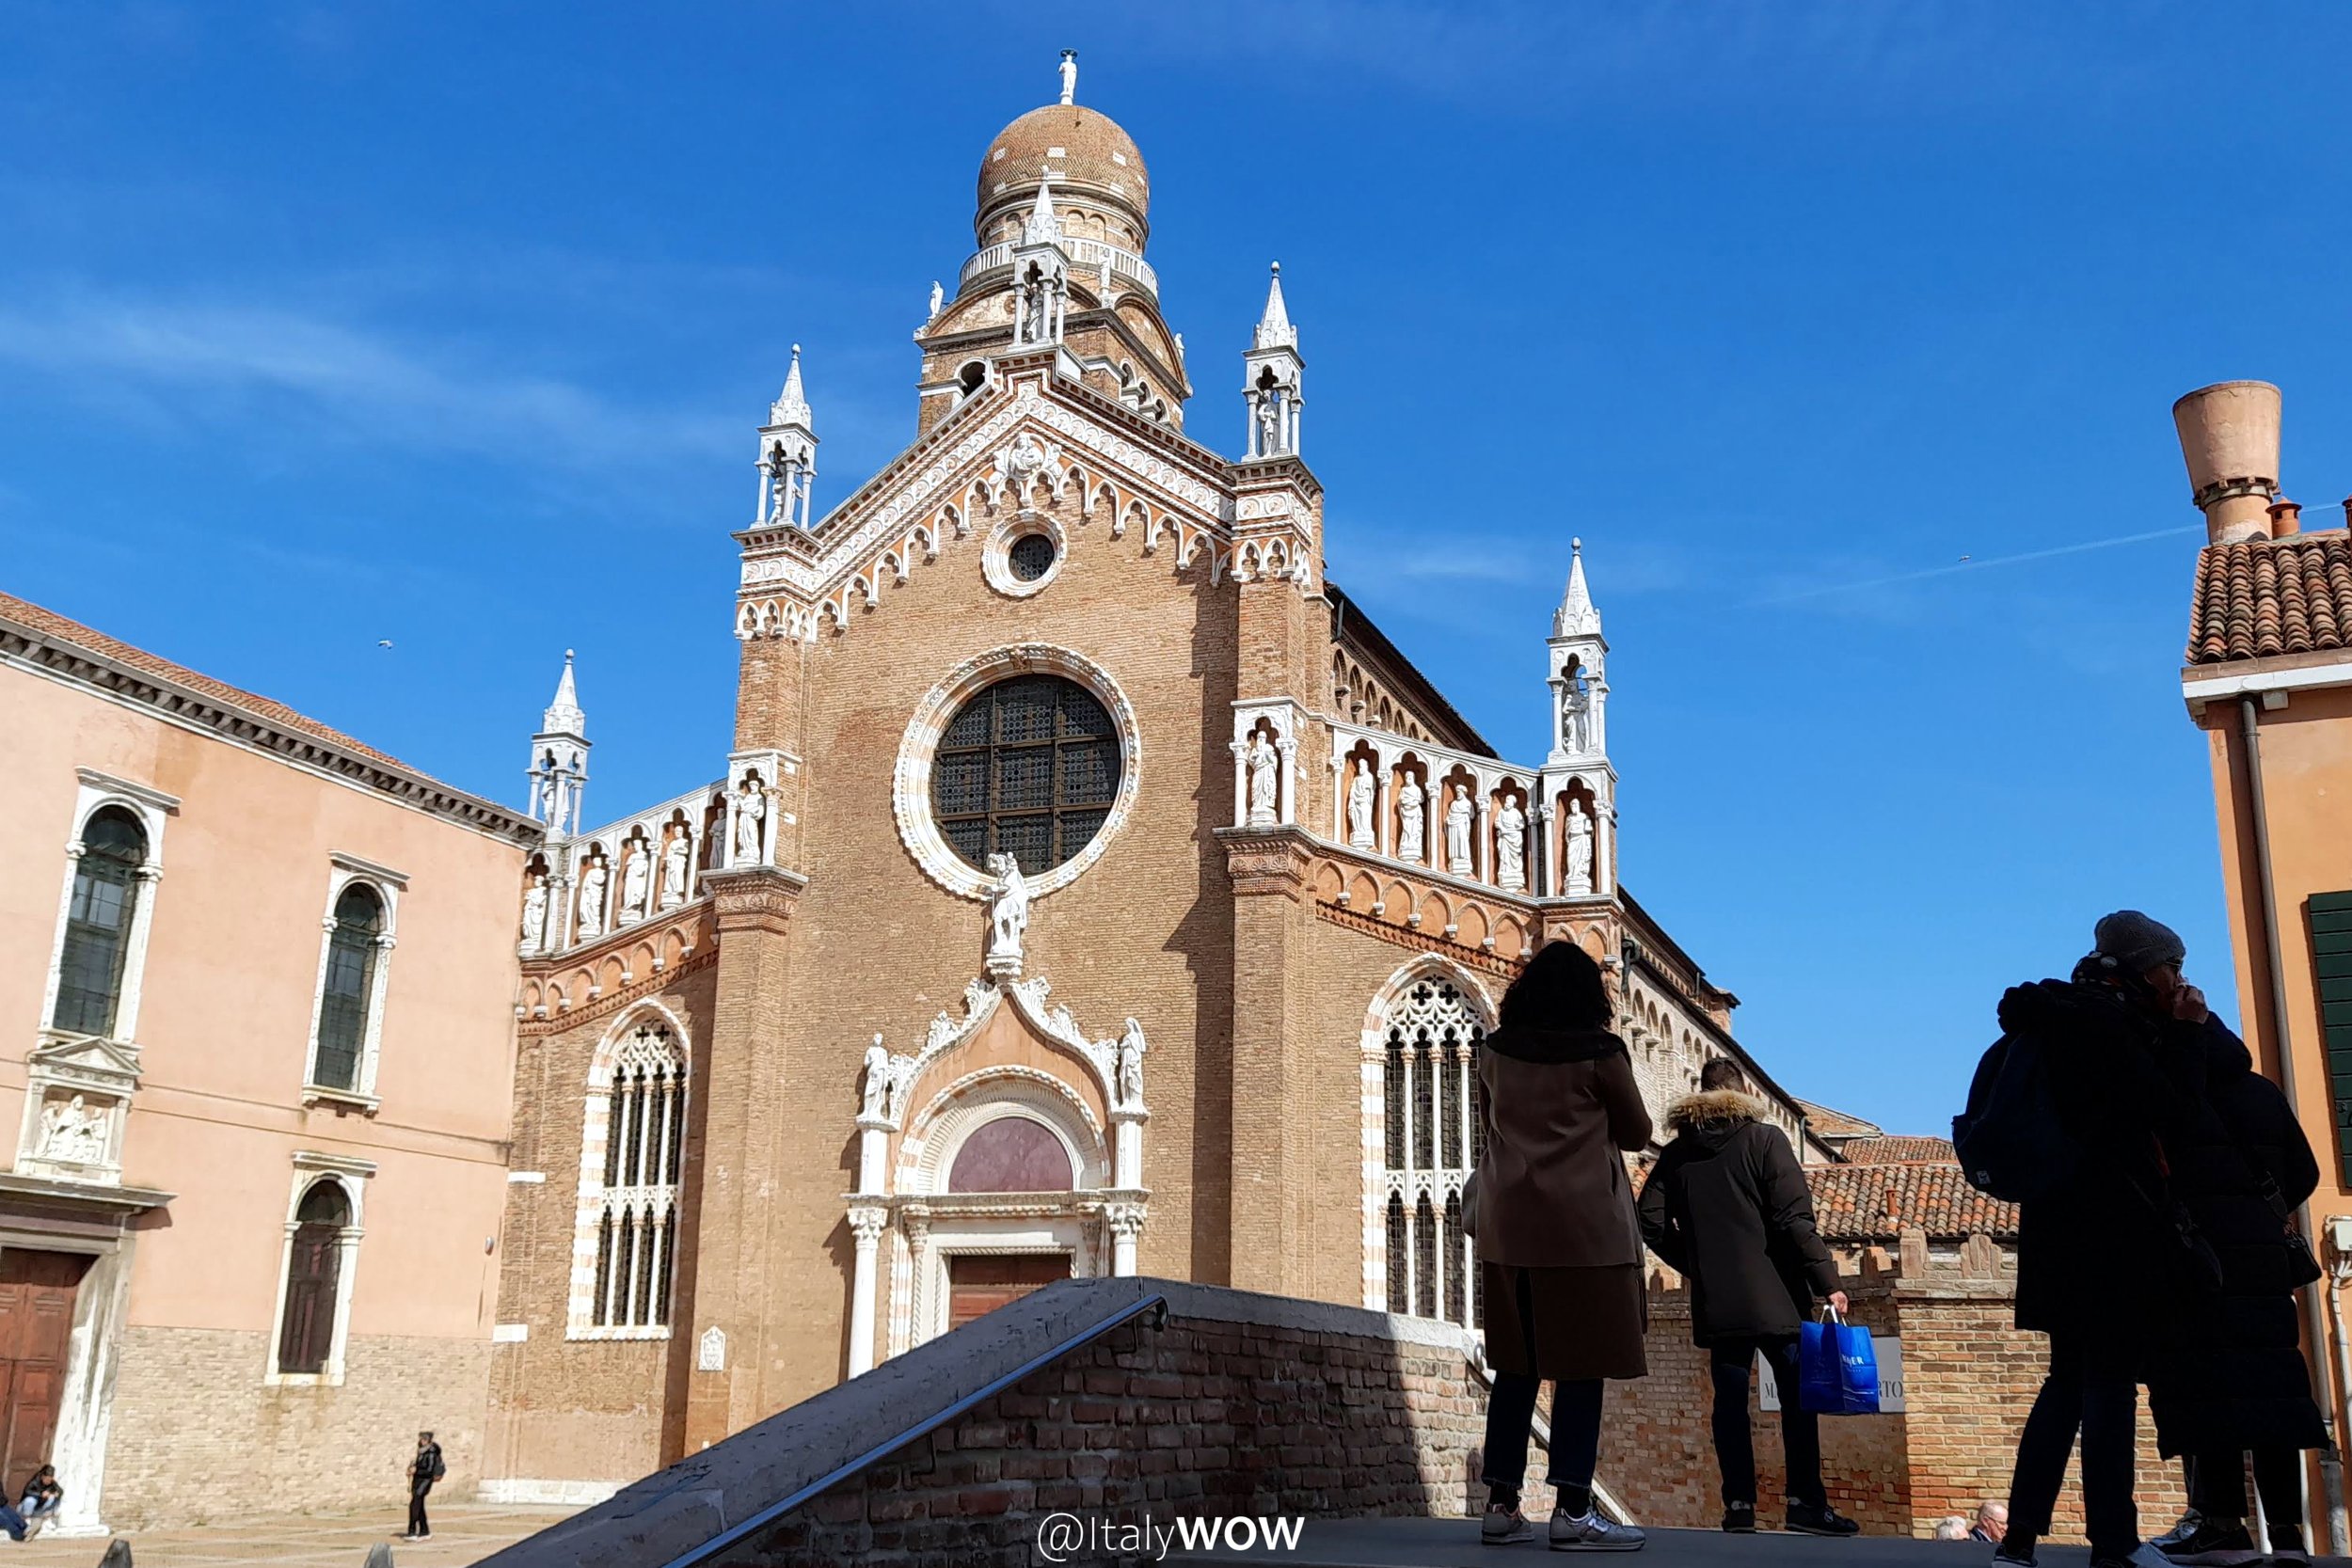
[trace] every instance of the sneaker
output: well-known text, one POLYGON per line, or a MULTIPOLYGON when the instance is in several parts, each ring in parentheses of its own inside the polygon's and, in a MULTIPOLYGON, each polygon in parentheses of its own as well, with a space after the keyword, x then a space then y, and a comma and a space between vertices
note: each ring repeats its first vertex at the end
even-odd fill
POLYGON ((1825 1503, 1819 1506, 1791 1502, 1788 1508, 1786 1527, 1790 1532, 1825 1537, 1850 1537, 1859 1533, 1860 1527, 1856 1521, 1839 1514, 1834 1507, 1825 1503))
POLYGON ((1746 1534, 1756 1533, 1756 1507, 1751 1503, 1732 1503, 1726 1505, 1721 1528, 1724 1532, 1746 1534))
POLYGON ((1555 1510, 1549 1521, 1549 1548, 1564 1551, 1635 1551, 1645 1545, 1645 1534, 1637 1528, 1609 1520, 1596 1511, 1576 1517, 1555 1510))
POLYGON ((2168 1554, 2172 1547, 2193 1536, 2206 1523, 2201 1511, 2191 1508, 2186 1511, 2171 1529, 2152 1539, 2148 1544, 2168 1554))
POLYGON ((1517 1504, 1506 1506, 1489 1504, 1481 1518, 1481 1541, 1483 1544, 1497 1545, 1527 1541, 1533 1537, 1532 1526, 1517 1504))
POLYGON ((2199 1515, 2196 1528, 2185 1536, 2172 1531, 2173 1538, 2163 1543, 2150 1542, 2147 1546, 2166 1559, 2177 1561, 2199 1558, 2208 1553, 2253 1551, 2253 1538, 2242 1520, 2223 1519, 2199 1515))

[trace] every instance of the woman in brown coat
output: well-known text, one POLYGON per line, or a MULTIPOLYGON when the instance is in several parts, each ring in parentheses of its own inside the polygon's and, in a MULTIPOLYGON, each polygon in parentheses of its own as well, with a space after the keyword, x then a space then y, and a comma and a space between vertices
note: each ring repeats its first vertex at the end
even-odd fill
POLYGON ((1645 1148, 1652 1132, 1624 1043, 1607 1028, 1613 1013, 1598 965, 1575 944, 1558 941, 1539 951, 1504 996, 1499 1028, 1484 1040, 1478 1056, 1487 1137, 1476 1176, 1475 1227, 1488 1357, 1496 1370, 1486 1432, 1484 1479, 1490 1491, 1481 1539, 1495 1544, 1533 1534, 1518 1503, 1539 1383, 1553 1380, 1549 1481, 1559 1494, 1549 1543, 1561 1550, 1633 1550, 1645 1544, 1642 1531, 1600 1517, 1591 1505, 1605 1379, 1644 1377, 1646 1307, 1642 1239, 1623 1153, 1645 1148))

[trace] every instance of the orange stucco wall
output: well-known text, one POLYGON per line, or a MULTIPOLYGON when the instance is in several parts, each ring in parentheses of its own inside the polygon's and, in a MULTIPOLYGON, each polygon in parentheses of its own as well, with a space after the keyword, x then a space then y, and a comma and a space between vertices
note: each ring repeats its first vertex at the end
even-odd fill
POLYGON ((523 851, 516 845, 42 674, 0 667, 0 1160, 12 1156, 23 1106, 25 1053, 38 1039, 82 767, 181 798, 164 832, 136 1035, 143 1072, 122 1144, 124 1182, 176 1194, 166 1209, 141 1222, 128 1312, 132 1326, 270 1331, 297 1150, 373 1161, 352 1299, 350 1334, 488 1338, 494 1261, 484 1245, 500 1229, 513 1080, 514 899, 523 851), (385 995, 375 1116, 301 1105, 333 851, 404 872, 385 995))
MULTIPOLYGON (((2352 1189, 2344 1186, 2325 1053, 2306 903, 2312 894, 2352 890, 2352 690, 2296 691, 2285 708, 2261 713, 2260 747, 2276 906, 2275 930, 2280 947, 2295 1093, 2301 1119, 2322 1165, 2324 1181, 2312 1203, 2314 1223, 2352 1211, 2352 1189)), ((2280 1054, 2266 959, 2257 944, 2261 932, 2257 860, 2237 703, 2211 704, 2203 717, 2214 777, 2226 897, 2245 1037, 2270 1075, 2279 1076, 2280 1054)))

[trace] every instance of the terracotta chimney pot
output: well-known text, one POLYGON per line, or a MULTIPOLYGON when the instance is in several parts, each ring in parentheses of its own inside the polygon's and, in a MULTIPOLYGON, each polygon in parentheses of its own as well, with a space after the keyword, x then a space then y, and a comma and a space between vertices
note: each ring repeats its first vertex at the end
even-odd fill
POLYGON ((2270 537, 2269 505, 2278 496, 2281 396, 2278 387, 2261 381, 2233 381, 2200 388, 2176 401, 2172 412, 2185 461, 2191 482, 2193 501, 2207 516, 2210 542, 2223 545, 2270 537))
POLYGON ((2300 533, 2299 521, 2300 504, 2282 499, 2271 504, 2267 511, 2270 521, 2270 533, 2273 538, 2284 537, 2300 533))

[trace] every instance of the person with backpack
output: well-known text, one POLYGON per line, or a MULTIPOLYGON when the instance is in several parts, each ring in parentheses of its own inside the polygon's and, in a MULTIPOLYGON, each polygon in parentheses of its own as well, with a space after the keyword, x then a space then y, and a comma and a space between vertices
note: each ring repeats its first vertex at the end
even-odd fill
POLYGON ((426 1499, 433 1486, 445 1476, 446 1468, 442 1453, 432 1431, 421 1431, 418 1436, 418 1449, 408 1466, 410 1496, 406 1541, 429 1540, 431 1533, 426 1509, 426 1499))
POLYGON ((1722 1480, 1724 1531, 1752 1534, 1756 1528, 1756 1474, 1749 1412, 1751 1369, 1759 1354, 1767 1359, 1779 1388, 1787 1469, 1787 1525, 1791 1531, 1832 1538, 1855 1535, 1860 1526, 1830 1506, 1822 1478, 1818 1417, 1798 1398, 1800 1328, 1817 1297, 1841 1312, 1848 1307, 1834 1260, 1819 1234, 1807 1181, 1785 1133, 1766 1121, 1767 1106, 1745 1093, 1735 1064, 1718 1057, 1701 1069, 1700 1091, 1670 1106, 1665 1124, 1676 1134, 1646 1179, 1637 1208, 1649 1249, 1691 1281, 1692 1339, 1709 1352, 1713 1434, 1722 1480))
POLYGON ((1476 1055, 1486 1136, 1468 1202, 1483 1294, 1486 1353, 1496 1371, 1486 1417, 1482 1478, 1489 1492, 1480 1534, 1487 1545, 1524 1542, 1534 1531, 1518 1505, 1540 1382, 1553 1380, 1549 1479, 1558 1497, 1548 1528, 1549 1547, 1565 1551, 1630 1551, 1645 1545, 1644 1531, 1603 1515, 1593 1502, 1606 1380, 1645 1376, 1646 1291, 1641 1237, 1625 1154, 1646 1148, 1652 1130, 1625 1043, 1608 1028, 1613 1009, 1598 964, 1573 942, 1556 940, 1537 952, 1502 998, 1499 1027, 1481 1041, 1476 1055))
POLYGON ((2009 1501, 2010 1520, 1994 1562, 2031 1566, 2039 1538, 2048 1533, 2066 1466, 2080 1433, 2083 1501, 2094 1568, 2158 1568, 2169 1560, 2140 1540, 2135 1497, 2138 1388, 2156 1343, 2175 1328, 2176 1304, 2203 1268, 2169 1187, 2163 1135, 2179 1123, 2185 1104, 2159 1064, 2159 1035, 2185 1018, 2186 1000, 2159 988, 2167 972, 2176 979, 2185 946, 2166 926, 2128 910, 2097 922, 2093 948, 2065 981, 2051 979, 2010 989, 1996 1009, 2003 1034, 1981 1060, 1953 1139, 1965 1174, 1978 1188, 2020 1205, 2015 1326, 2048 1337, 2048 1370, 2020 1436, 2009 1501))
POLYGON ((2161 1453, 2186 1458, 2195 1526, 2155 1544, 2174 1560, 2258 1548, 2247 1525, 2246 1456, 2249 1450, 2274 1555, 2303 1553, 2303 1451, 2325 1446, 2326 1433, 2302 1350, 2295 1292, 2322 1275, 2307 1242, 2292 1228, 2291 1215, 2316 1188, 2321 1173, 2308 1139, 2277 1084, 2255 1070, 2249 1050, 2173 968, 2152 982, 2174 1022, 2167 1028, 2162 1063, 2187 1107, 2164 1142, 2172 1193, 2218 1265, 2218 1288, 2194 1293, 2152 1354, 2147 1385, 2161 1453))

